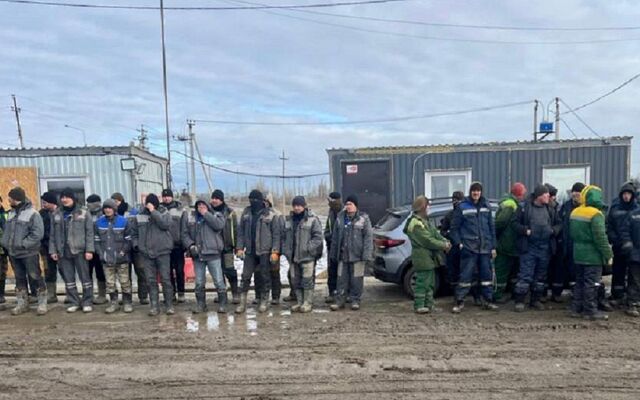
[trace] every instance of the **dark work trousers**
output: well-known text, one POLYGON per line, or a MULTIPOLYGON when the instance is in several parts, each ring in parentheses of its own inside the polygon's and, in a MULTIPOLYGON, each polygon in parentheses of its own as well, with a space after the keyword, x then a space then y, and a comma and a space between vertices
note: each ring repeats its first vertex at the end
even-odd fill
POLYGON ((260 296, 268 294, 271 285, 270 272, 271 265, 270 260, 270 254, 261 255, 259 256, 249 254, 245 256, 244 261, 242 275, 242 292, 246 293, 249 291, 252 275, 254 279, 256 298, 261 298, 260 296))
POLYGON ((549 245, 545 243, 530 242, 526 253, 520 255, 520 268, 517 282, 514 289, 514 295, 516 303, 523 303, 528 292, 531 291, 530 301, 532 304, 540 300, 545 290, 547 277, 547 270, 549 261, 550 251, 549 245))
POLYGON ((617 300, 621 300, 625 295, 629 261, 629 256, 620 252, 614 250, 613 264, 612 269, 612 277, 611 298, 617 300))
POLYGON ((143 263, 145 267, 145 274, 147 278, 150 300, 152 308, 157 308, 159 304, 159 289, 157 281, 158 274, 161 278, 164 303, 167 308, 171 307, 173 303, 173 290, 170 277, 170 255, 168 254, 159 256, 155 258, 150 258, 143 254, 142 255, 143 263))
POLYGON ((567 262, 563 249, 562 251, 559 246, 556 254, 552 256, 549 262, 548 275, 548 280, 552 295, 558 297, 562 294, 564 287, 569 283, 565 281, 565 276, 569 274, 565 271, 569 269, 565 263, 567 262))
POLYGON ((8 256, 5 254, 1 254, 0 257, 0 302, 4 302, 5 291, 6 285, 6 281, 8 269, 8 256))
POLYGON ((65 250, 65 254, 59 259, 58 266, 64 271, 63 276, 65 283, 66 293, 71 305, 80 306, 92 306, 93 302, 93 284, 84 252, 74 255, 65 250), (76 273, 80 280, 82 285, 82 302, 80 300, 76 283, 76 273))
POLYGON ((235 296, 238 292, 238 276, 237 271, 234 264, 234 255, 232 251, 230 252, 222 252, 222 270, 225 277, 228 281, 233 295, 235 296))
POLYGON ((576 266, 574 260, 572 247, 566 247, 562 253, 562 258, 563 262, 561 267, 556 269, 554 273, 553 282, 553 287, 557 288, 564 287, 569 287, 571 290, 575 284, 576 280, 576 266))
POLYGON ((464 248, 461 250, 460 263, 461 272, 458 286, 456 290, 456 302, 464 301, 465 296, 471 291, 476 276, 480 284, 479 293, 486 301, 493 302, 493 269, 491 263, 491 254, 482 254, 474 253, 464 248))
MULTIPOLYGON (((329 294, 331 296, 335 296, 337 289, 338 267, 338 261, 332 260, 328 258, 327 263, 328 274, 328 278, 327 282, 329 294)), ((290 283, 291 285, 291 278, 290 283)))
POLYGON ((340 262, 338 266, 338 274, 337 295, 336 304, 340 305, 344 305, 347 297, 351 299, 352 304, 359 304, 360 303, 364 285, 364 278, 366 263, 365 261, 358 261, 356 262, 340 262))
POLYGON ((170 272, 172 288, 174 293, 183 294, 185 293, 185 280, 184 265, 185 267, 184 250, 180 247, 175 247, 170 254, 170 272))
POLYGON ((17 258, 11 257, 11 261, 15 276, 16 286, 16 290, 27 290, 27 277, 30 277, 33 286, 36 290, 36 292, 46 290, 46 286, 40 270, 39 261, 39 255, 34 255, 32 256, 17 258))
MULTIPOLYGON (((450 285, 451 291, 454 295, 457 289, 459 283, 461 270, 460 269, 461 252, 459 248, 453 249, 446 255, 447 269, 447 277, 450 285)), ((470 290, 470 292, 475 300, 480 298, 480 290, 477 270, 475 270, 472 277, 472 284, 470 290)))
POLYGON ((98 255, 94 253, 93 259, 88 262, 91 279, 93 280, 94 272, 95 271, 97 281, 101 283, 105 283, 106 279, 104 269, 102 264, 98 255))
POLYGON ((596 313, 598 308, 598 291, 601 286, 602 266, 576 264, 576 281, 573 292, 572 310, 577 313, 581 313, 584 315, 592 315, 596 313))
POLYGON ((137 251, 133 251, 131 254, 131 262, 129 265, 129 277, 132 284, 133 284, 132 275, 132 270, 134 270, 137 278, 137 285, 138 299, 141 301, 147 299, 149 294, 148 283, 145 271, 145 268, 142 255, 137 251))
POLYGON ((281 295, 281 289, 282 287, 280 273, 280 260, 279 258, 276 264, 270 264, 270 275, 271 291, 271 295, 273 300, 279 300, 281 295))
POLYGON ((290 269, 292 276, 293 286, 294 290, 313 290, 315 286, 315 280, 314 280, 316 261, 308 261, 301 263, 294 263, 290 264, 290 269))
POLYGON ((632 260, 628 267, 627 299, 627 306, 640 306, 640 262, 633 262, 632 260))

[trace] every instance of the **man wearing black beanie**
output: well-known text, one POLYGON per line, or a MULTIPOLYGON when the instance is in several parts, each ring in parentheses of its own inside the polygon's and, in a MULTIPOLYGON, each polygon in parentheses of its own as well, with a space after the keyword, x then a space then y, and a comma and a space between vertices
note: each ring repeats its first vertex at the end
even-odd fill
POLYGON ((162 192, 162 200, 161 205, 167 209, 172 221, 170 230, 173 238, 173 248, 170 255, 170 274, 174 296, 175 300, 177 292, 177 303, 185 303, 185 273, 184 269, 185 263, 185 250, 182 243, 181 236, 181 228, 182 220, 187 214, 187 210, 181 202, 174 200, 173 191, 170 189, 164 189, 162 192))
MULTIPOLYGON (((93 300, 93 304, 99 305, 107 303, 106 292, 106 278, 101 260, 98 253, 94 253, 93 257, 89 262, 89 272, 92 280, 93 280, 94 270, 97 279, 98 287, 98 293, 93 300)), ((102 201, 99 195, 95 194, 91 194, 86 199, 86 206, 91 215, 94 226, 97 221, 102 215, 102 201)))
POLYGON ((242 276, 242 289, 240 303, 236 309, 236 313, 244 313, 246 309, 247 298, 252 276, 254 276, 256 297, 259 301, 259 312, 266 312, 269 307, 269 295, 271 288, 271 278, 270 273, 271 263, 279 262, 281 242, 281 233, 275 212, 271 209, 266 207, 263 193, 255 188, 249 195, 250 205, 244 209, 239 221, 236 249, 236 255, 244 261, 242 276))
MULTIPOLYGON (((333 228, 336 224, 338 213, 343 209, 341 194, 338 192, 331 192, 328 197, 328 201, 329 211, 324 230, 324 237, 327 250, 331 248, 331 244, 333 231, 333 228)), ((327 281, 328 291, 328 295, 325 299, 325 303, 331 304, 335 302, 337 287, 337 281, 338 263, 337 261, 327 260, 328 277, 327 281)))
POLYGON ((93 284, 89 270, 88 262, 92 260, 95 252, 94 235, 94 225, 90 213, 78 203, 75 192, 70 187, 62 190, 60 197, 61 206, 56 211, 53 216, 49 248, 49 253, 54 260, 58 262, 60 268, 64 271, 63 275, 67 296, 71 302, 66 312, 74 313, 81 307, 83 312, 87 313, 93 311, 93 284), (82 286, 82 299, 80 299, 76 285, 76 274, 80 279, 82 286))
POLYGON ((53 215, 58 207, 58 199, 54 192, 47 191, 41 197, 41 203, 42 207, 39 212, 43 221, 44 229, 44 235, 41 244, 40 255, 46 267, 45 272, 45 281, 47 288, 48 298, 47 303, 55 303, 58 301, 56 292, 57 290, 57 276, 59 271, 61 278, 63 273, 62 268, 58 268, 58 263, 51 258, 49 251, 50 233, 53 215))
POLYGON ((240 301, 240 297, 238 283, 238 275, 234 263, 234 254, 237 241, 238 220, 236 212, 226 204, 223 190, 215 189, 211 196, 210 204, 214 211, 222 213, 225 218, 225 224, 222 235, 223 240, 222 261, 222 268, 224 275, 229 282, 231 290, 233 303, 237 305, 240 301))
POLYGON ((150 294, 150 305, 149 316, 156 316, 160 313, 159 304, 159 290, 156 276, 161 276, 166 315, 176 314, 173 305, 173 291, 170 276, 170 254, 174 246, 174 242, 171 233, 171 217, 165 207, 161 206, 158 197, 153 193, 146 196, 143 210, 132 218, 131 237, 132 245, 135 251, 139 251, 144 265, 150 294))

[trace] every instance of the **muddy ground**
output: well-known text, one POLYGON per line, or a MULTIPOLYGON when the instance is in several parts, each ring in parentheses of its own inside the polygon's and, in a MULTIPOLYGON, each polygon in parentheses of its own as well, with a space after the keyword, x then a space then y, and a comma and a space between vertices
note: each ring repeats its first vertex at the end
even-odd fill
MULTIPOLYGON (((595 323, 567 318, 561 306, 551 310, 518 314, 505 309, 497 313, 484 312, 470 304, 462 315, 453 315, 446 311, 435 315, 419 316, 412 313, 410 304, 397 287, 367 278, 365 298, 361 311, 328 312, 322 301, 324 285, 317 290, 316 311, 311 314, 290 314, 284 306, 275 307, 268 315, 256 315, 252 309, 247 315, 191 314, 188 310, 189 304, 179 306, 176 316, 147 317, 145 306, 136 306, 133 314, 104 315, 102 305, 90 314, 66 314, 61 304, 55 305, 47 316, 37 317, 33 313, 12 318, 7 311, 0 312, 0 399, 265 399, 303 398, 308 399, 523 399, 638 399, 640 395, 640 321, 625 317, 620 311, 612 314, 610 321, 595 323)), ((451 299, 439 299, 440 306, 447 309, 451 299)))

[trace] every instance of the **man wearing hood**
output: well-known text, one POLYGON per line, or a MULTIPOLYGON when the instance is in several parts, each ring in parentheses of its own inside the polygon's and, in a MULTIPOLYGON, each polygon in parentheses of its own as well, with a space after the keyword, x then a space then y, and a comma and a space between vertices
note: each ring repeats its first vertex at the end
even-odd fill
POLYGON ((60 197, 61 206, 54 212, 51 228, 49 252, 52 257, 64 272, 65 286, 67 294, 71 302, 66 312, 75 313, 81 306, 83 312, 87 313, 93 311, 93 284, 87 262, 93 258, 95 250, 94 241, 94 225, 90 214, 87 209, 78 204, 75 192, 70 187, 62 190, 60 197), (82 284, 83 293, 82 300, 80 300, 76 284, 76 273, 82 284))
MULTIPOLYGON (((142 256, 137 251, 132 248, 130 253, 129 276, 131 281, 132 275, 132 269, 134 270, 137 278, 137 284, 138 298, 141 305, 149 304, 148 295, 148 288, 147 279, 143 262, 142 261, 142 256)), ((115 201, 118 215, 123 216, 129 220, 129 227, 133 225, 132 220, 138 212, 138 210, 129 206, 121 193, 116 192, 111 195, 111 199, 115 201)))
POLYGON ((4 232, 2 237, 1 246, 7 250, 14 270, 16 282, 16 306, 12 311, 12 315, 18 315, 28 311, 27 276, 30 276, 37 288, 38 305, 37 310, 37 315, 44 315, 47 311, 47 292, 45 283, 41 275, 38 257, 41 240, 44 234, 43 223, 39 213, 34 209, 32 203, 27 199, 25 191, 20 187, 15 187, 9 191, 8 195, 11 208, 4 226, 4 232))
POLYGON ((621 306, 624 300, 628 271, 633 244, 631 234, 631 215, 638 207, 635 187, 630 183, 626 183, 621 188, 617 199, 610 208, 607 218, 607 234, 610 242, 613 248, 613 271, 610 304, 621 306))
POLYGON ((559 288, 567 286, 572 290, 575 284, 575 265, 573 253, 573 243, 570 231, 570 218, 572 211, 580 205, 580 197, 581 191, 585 188, 585 184, 581 182, 577 182, 571 187, 570 198, 563 203, 559 212, 559 216, 562 222, 562 232, 559 238, 563 261, 563 267, 556 270, 552 279, 552 287, 555 287, 557 292, 561 292, 559 288))
POLYGON ((170 257, 170 273, 174 297, 174 299, 177 292, 177 302, 181 303, 185 302, 185 275, 184 270, 185 256, 185 252, 182 246, 181 231, 181 222, 184 216, 187 212, 181 203, 174 199, 172 189, 164 189, 162 192, 162 200, 161 205, 165 207, 171 217, 171 233, 173 240, 173 248, 170 257))
POLYGON ((516 182, 511 186, 510 194, 503 199, 500 203, 495 217, 495 226, 497 242, 497 254, 495 262, 496 288, 494 294, 495 302, 502 303, 508 299, 503 297, 506 291, 510 278, 517 275, 519 263, 518 251, 516 247, 517 238, 517 234, 514 227, 514 217, 520 208, 520 204, 524 201, 527 191, 526 186, 520 182, 516 182))
POLYGON ((323 240, 322 226, 317 216, 308 208, 304 196, 297 196, 292 199, 292 212, 285 217, 283 229, 283 253, 288 261, 296 296, 297 304, 291 307, 291 312, 311 312, 313 304, 313 293, 315 285, 315 268, 317 260, 322 256, 323 240))
MULTIPOLYGON (((277 305, 280 303, 281 291, 282 286, 280 273, 281 267, 280 257, 277 261, 271 261, 270 275, 271 297, 271 305, 277 305)), ((281 212, 274 207, 273 195, 268 191, 263 193, 265 200, 265 206, 275 214, 275 218, 274 222, 277 224, 277 228, 280 232, 280 237, 282 237, 284 218, 281 212)), ((290 288, 292 287, 292 277, 288 270, 288 277, 290 288)), ((282 249, 278 247, 278 253, 282 254, 282 249)))
MULTIPOLYGON (((329 211, 324 230, 324 237, 326 244, 327 252, 331 247, 331 241, 334 227, 336 223, 338 214, 343 208, 341 196, 340 192, 331 192, 328 197, 328 201, 329 211)), ((327 281, 328 289, 328 295, 325 299, 325 303, 331 304, 331 303, 335 302, 337 287, 337 276, 338 262, 330 260, 327 260, 328 264, 327 267, 328 277, 327 281)), ((292 294, 289 295, 295 300, 295 293, 292 288, 292 294)))
POLYGON ((244 261, 242 276, 242 291, 240 303, 236 309, 236 313, 242 313, 246 310, 247 296, 250 287, 252 275, 254 277, 256 297, 259 301, 259 312, 265 312, 269 308, 270 276, 271 263, 279 262, 281 242, 281 234, 277 216, 273 210, 266 207, 264 197, 261 191, 254 189, 249 195, 250 206, 246 207, 241 215, 238 230, 238 240, 235 254, 244 261))
POLYGON ((124 312, 129 313, 133 311, 132 304, 132 295, 131 284, 128 269, 129 255, 131 244, 130 230, 127 218, 117 214, 117 207, 115 201, 111 199, 107 199, 102 206, 102 214, 95 223, 95 238, 96 256, 100 259, 106 273, 106 289, 109 293, 110 305, 105 309, 105 313, 110 314, 119 310, 118 295, 116 285, 119 282, 123 297, 124 312))
POLYGON ((238 304, 240 300, 238 281, 238 275, 234 263, 234 254, 237 241, 238 220, 236 212, 226 204, 223 190, 216 189, 212 192, 210 203, 213 210, 223 214, 225 218, 225 223, 222 234, 224 245, 221 256, 222 264, 222 270, 226 278, 229 282, 230 287, 234 304, 238 304))
POLYGON ((184 216, 182 220, 182 239, 184 247, 189 251, 194 263, 196 279, 195 286, 196 305, 193 313, 199 313, 207 311, 206 298, 206 271, 208 270, 213 280, 218 296, 218 313, 226 313, 227 299, 227 294, 223 272, 221 259, 224 246, 223 231, 225 224, 225 218, 224 213, 212 210, 205 200, 196 200, 195 209, 184 216))
POLYGON ((550 196, 548 187, 544 185, 537 185, 529 200, 517 210, 514 220, 514 229, 517 235, 517 248, 519 253, 520 267, 517 283, 514 288, 515 311, 520 312, 525 310, 524 300, 527 294, 531 291, 530 302, 530 307, 537 310, 544 310, 545 308, 541 300, 545 290, 549 260, 555 249, 555 238, 560 232, 561 226, 554 210, 549 207, 550 196))
POLYGON ((600 211, 604 208, 601 189, 597 186, 589 185, 582 190, 580 197, 580 205, 572 211, 570 218, 570 233, 573 244, 573 253, 576 269, 576 283, 574 289, 571 310, 571 316, 594 320, 605 320, 609 317, 598 310, 598 292, 602 285, 601 280, 603 266, 612 264, 613 253, 607 239, 604 214, 600 211))
MULTIPOLYGON (((93 304, 99 305, 107 303, 106 294, 106 281, 104 269, 98 253, 95 253, 93 258, 88 262, 91 279, 93 280, 94 270, 98 284, 98 293, 93 300, 93 304)), ((93 194, 86 197, 86 205, 93 221, 94 225, 102 215, 102 201, 99 195, 93 194)))
POLYGON ((175 245, 171 231, 172 220, 169 212, 161 205, 157 196, 152 193, 146 196, 144 203, 144 209, 130 220, 132 224, 131 237, 133 249, 140 252, 145 271, 150 297, 150 305, 149 316, 156 316, 160 313, 159 304, 159 290, 156 276, 160 274, 166 315, 176 314, 173 305, 173 291, 170 276, 170 254, 175 245))
POLYGON ((483 307, 488 310, 497 310, 498 308, 493 302, 493 274, 491 259, 496 257, 496 246, 494 222, 489 202, 482 196, 483 188, 479 182, 475 182, 470 186, 469 195, 460 205, 454 215, 451 228, 451 238, 454 246, 459 248, 461 252, 461 271, 459 283, 455 296, 456 303, 452 309, 452 313, 460 313, 464 307, 464 299, 471 289, 474 273, 477 269, 480 285, 480 289, 484 302, 483 307))

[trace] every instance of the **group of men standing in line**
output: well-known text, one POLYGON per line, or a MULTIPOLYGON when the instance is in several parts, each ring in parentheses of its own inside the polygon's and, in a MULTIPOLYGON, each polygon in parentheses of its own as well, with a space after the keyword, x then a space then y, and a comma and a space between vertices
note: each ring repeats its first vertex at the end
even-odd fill
POLYGON ((498 310, 498 303, 506 303, 509 299, 505 294, 510 290, 516 312, 522 312, 528 307, 537 310, 544 310, 546 301, 562 302, 561 293, 566 286, 572 288, 571 316, 595 320, 607 319, 606 311, 612 311, 616 306, 625 307, 626 314, 636 317, 640 316, 640 207, 637 200, 637 189, 631 182, 625 183, 612 203, 605 219, 605 209, 600 188, 578 182, 573 185, 570 198, 561 205, 556 202, 557 189, 549 184, 537 185, 528 197, 525 185, 520 182, 513 184, 509 195, 500 202, 494 219, 489 203, 482 194, 482 185, 476 181, 470 187, 468 198, 458 191, 452 195, 453 208, 443 219, 439 231, 428 221, 429 201, 423 196, 418 197, 413 203, 413 213, 404 229, 412 243, 412 260, 417 273, 414 309, 418 313, 428 313, 434 310, 433 291, 435 278, 434 269, 442 263, 437 259, 443 251, 447 253, 448 278, 454 290, 453 314, 463 311, 465 298, 471 291, 476 304, 490 310, 498 310), (606 300, 602 275, 603 269, 613 267, 611 296, 606 300))
POLYGON ((21 187, 15 187, 8 194, 11 210, 0 218, 2 238, 0 304, 4 303, 4 288, 9 258, 16 277, 16 304, 11 313, 16 316, 28 311, 31 300, 37 303, 37 315, 47 314, 47 304, 57 302, 56 285, 58 271, 65 282, 67 312, 92 312, 94 304, 109 303, 104 312, 111 313, 119 310, 122 303, 124 313, 132 312, 132 268, 138 278, 138 297, 141 304, 150 304, 149 315, 156 316, 160 311, 158 279, 162 286, 165 313, 175 314, 174 302, 185 302, 184 256, 192 257, 195 271, 195 313, 206 311, 206 270, 212 277, 217 293, 218 312, 226 313, 229 300, 226 285, 228 280, 236 313, 243 313, 247 306, 247 297, 253 277, 258 308, 261 313, 280 301, 280 259, 283 255, 288 261, 291 292, 284 300, 295 301, 291 311, 310 312, 312 308, 316 261, 322 256, 324 237, 329 253, 329 294, 325 300, 333 310, 340 310, 350 300, 352 310, 360 309, 365 263, 373 257, 373 241, 371 223, 367 215, 358 210, 358 199, 354 196, 347 197, 343 207, 340 193, 334 192, 329 195, 329 217, 323 230, 319 219, 307 206, 303 196, 293 198, 290 213, 283 215, 273 208, 273 196, 254 189, 249 195, 249 204, 239 216, 226 204, 222 190, 215 190, 208 201, 199 198, 190 209, 174 199, 172 190, 163 189, 160 200, 155 194, 147 195, 141 208, 130 207, 119 192, 103 202, 95 193, 86 198, 87 207, 80 206, 74 190, 64 188, 58 196, 48 191, 41 196, 42 208, 38 213, 21 187), (234 255, 244 261, 240 280, 234 265, 234 255), (39 261, 41 255, 46 268, 45 277, 41 277, 39 261), (98 294, 93 296, 94 274, 98 282, 98 294), (77 287, 77 278, 82 284, 82 297, 77 287))

